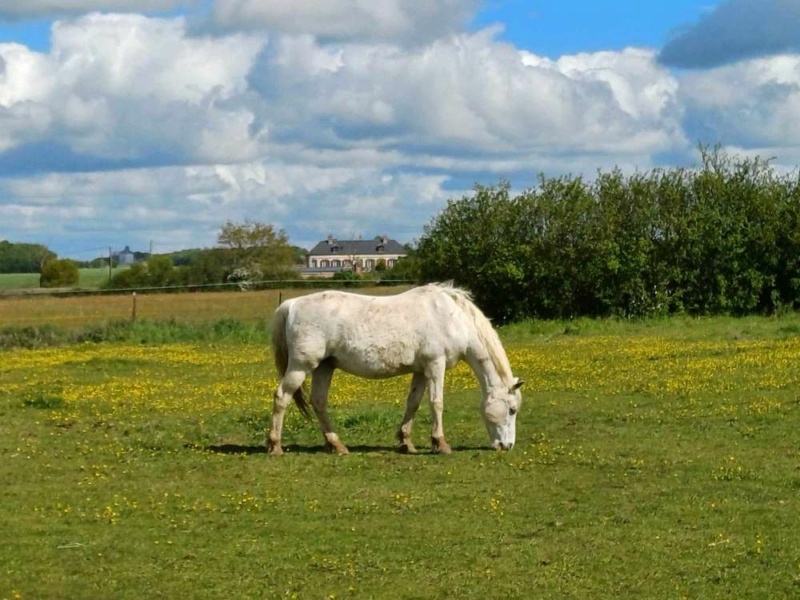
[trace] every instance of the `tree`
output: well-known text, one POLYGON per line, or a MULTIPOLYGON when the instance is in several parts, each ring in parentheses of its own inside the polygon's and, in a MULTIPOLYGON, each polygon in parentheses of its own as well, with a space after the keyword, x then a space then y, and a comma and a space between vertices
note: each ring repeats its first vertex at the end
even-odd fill
POLYGON ((69 287, 76 285, 79 280, 79 271, 76 265, 73 261, 66 259, 52 260, 45 263, 41 270, 40 283, 40 287, 46 288, 69 287))
POLYGON ((123 289, 152 287, 156 288, 182 285, 186 283, 183 272, 174 268, 170 259, 163 255, 154 255, 146 262, 136 263, 114 275, 107 286, 112 289, 123 289))
POLYGON ((524 280, 527 248, 524 239, 518 233, 522 217, 522 203, 519 198, 510 198, 510 184, 504 183, 496 187, 477 186, 474 195, 450 201, 446 209, 427 227, 418 245, 417 253, 421 279, 426 280, 451 280, 470 289, 477 303, 492 318, 503 321, 519 317, 525 310, 519 304, 525 302, 524 280))
POLYGON ((0 273, 40 273, 43 266, 49 261, 56 259, 58 257, 43 245, 36 244, 14 243, 4 240, 0 242, 0 273))
POLYGON ((189 260, 186 270, 187 283, 191 285, 214 284, 225 282, 224 250, 220 248, 212 249, 196 251, 189 260))
POLYGON ((419 263, 415 251, 409 249, 409 254, 405 257, 400 258, 395 262, 394 266, 380 273, 380 277, 381 281, 410 281, 415 282, 420 280, 419 263))
POLYGON ((570 175, 549 179, 541 176, 537 187, 511 198, 508 184, 476 188, 474 195, 451 201, 427 228, 418 245, 417 256, 422 280, 451 279, 471 290, 477 303, 491 317, 501 322, 532 317, 564 319, 579 316, 615 316, 628 318, 684 312, 692 314, 735 314, 768 313, 800 307, 800 177, 777 174, 762 158, 734 159, 716 149, 701 148, 702 164, 696 169, 662 169, 625 176, 619 169, 599 174, 592 183, 570 175))
POLYGON ((263 278, 279 279, 295 275, 295 250, 289 245, 287 234, 282 230, 276 231, 272 225, 253 221, 238 223, 227 221, 222 227, 218 236, 218 245, 228 251, 230 271, 243 269, 252 274, 258 273, 263 278))

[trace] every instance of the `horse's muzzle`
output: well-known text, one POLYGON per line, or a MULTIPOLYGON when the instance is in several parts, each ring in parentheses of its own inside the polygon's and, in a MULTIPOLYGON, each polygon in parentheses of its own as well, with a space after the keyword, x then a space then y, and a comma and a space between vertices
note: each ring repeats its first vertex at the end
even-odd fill
POLYGON ((513 448, 514 444, 513 442, 509 443, 504 443, 500 441, 495 441, 493 444, 494 449, 498 450, 499 451, 505 451, 510 450, 513 448))

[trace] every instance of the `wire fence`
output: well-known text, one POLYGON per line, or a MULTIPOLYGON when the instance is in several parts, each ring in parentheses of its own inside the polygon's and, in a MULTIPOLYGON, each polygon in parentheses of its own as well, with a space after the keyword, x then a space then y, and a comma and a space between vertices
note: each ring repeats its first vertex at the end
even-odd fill
POLYGON ((226 291, 248 291, 294 289, 340 289, 403 286, 413 285, 415 281, 409 280, 359 279, 349 280, 320 278, 315 279, 268 280, 252 282, 238 282, 203 284, 192 284, 161 286, 144 286, 124 288, 27 288, 8 290, 0 290, 0 297, 55 296, 124 295, 129 294, 203 292, 226 291))
POLYGON ((344 280, 283 280, 258 282, 244 289, 238 284, 151 287, 118 289, 53 290, 15 291, 0 294, 0 328, 50 325, 70 329, 106 322, 124 320, 170 321, 188 323, 208 322, 229 319, 245 322, 260 322, 270 319, 275 309, 283 300, 322 289, 346 289, 354 291, 364 290, 378 295, 398 293, 394 286, 408 287, 414 283, 409 281, 344 280))

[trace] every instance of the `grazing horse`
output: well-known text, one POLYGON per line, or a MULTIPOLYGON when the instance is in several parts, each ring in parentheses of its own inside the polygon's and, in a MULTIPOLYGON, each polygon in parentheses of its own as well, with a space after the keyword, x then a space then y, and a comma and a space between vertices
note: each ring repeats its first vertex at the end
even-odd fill
POLYGON ((434 452, 451 453, 442 428, 444 372, 463 360, 467 362, 477 377, 483 394, 482 413, 492 446, 497 449, 511 449, 515 442, 515 420, 521 401, 520 387, 524 383, 513 376, 507 356, 491 323, 473 303, 468 293, 449 284, 429 284, 392 296, 376 297, 329 290, 287 300, 277 308, 273 321, 272 340, 276 368, 281 379, 274 396, 272 426, 267 440, 271 454, 281 454, 281 436, 285 411, 292 398, 307 417, 310 412, 302 386, 307 375, 311 373, 310 404, 317 417, 328 448, 340 455, 349 452, 333 430, 326 407, 329 388, 335 368, 366 378, 383 378, 406 374, 412 375, 405 413, 397 434, 402 452, 416 452, 411 440, 412 423, 424 392, 428 387, 432 414, 432 446, 434 452))

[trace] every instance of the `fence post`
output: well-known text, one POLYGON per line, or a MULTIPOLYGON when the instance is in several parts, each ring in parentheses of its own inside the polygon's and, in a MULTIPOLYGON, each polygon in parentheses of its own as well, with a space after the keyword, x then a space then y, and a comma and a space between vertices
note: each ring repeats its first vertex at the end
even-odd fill
POLYGON ((136 292, 132 292, 132 305, 131 322, 135 322, 137 315, 137 296, 136 292))

